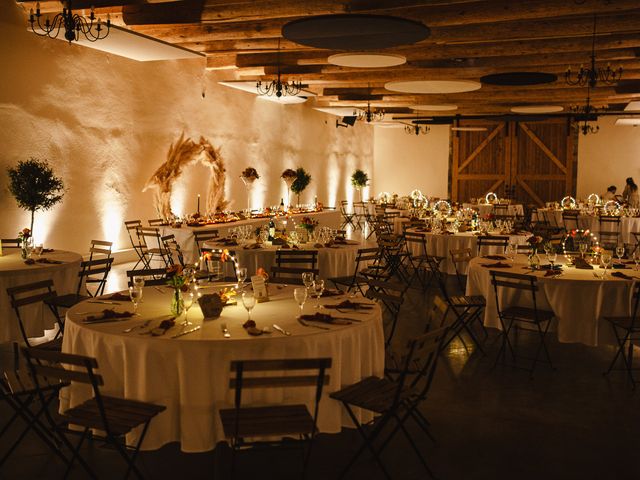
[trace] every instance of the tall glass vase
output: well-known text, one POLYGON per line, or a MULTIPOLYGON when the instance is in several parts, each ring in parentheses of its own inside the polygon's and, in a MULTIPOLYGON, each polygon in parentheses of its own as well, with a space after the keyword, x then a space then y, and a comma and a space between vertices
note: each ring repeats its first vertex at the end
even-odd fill
POLYGON ((171 307, 171 314, 175 317, 179 317, 184 310, 184 305, 181 291, 179 288, 175 288, 172 296, 171 307))

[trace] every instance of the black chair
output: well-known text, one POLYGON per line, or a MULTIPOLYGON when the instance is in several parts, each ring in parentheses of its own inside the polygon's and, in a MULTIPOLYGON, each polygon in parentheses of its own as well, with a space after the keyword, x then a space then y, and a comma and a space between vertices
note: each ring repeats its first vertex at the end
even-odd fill
POLYGON ((525 368, 532 376, 542 351, 544 351, 547 363, 553 368, 550 355, 546 344, 545 338, 554 315, 553 311, 539 309, 537 305, 537 293, 539 289, 536 276, 490 270, 491 280, 494 290, 497 308, 501 326, 501 346, 496 359, 496 365, 502 355, 503 361, 508 349, 513 360, 517 362, 515 350, 509 337, 512 329, 527 331, 536 333, 539 338, 538 346, 530 368, 525 368), (500 299, 500 292, 504 289, 516 290, 519 294, 520 301, 527 301, 525 297, 529 296, 531 306, 503 305, 500 299))
MULTIPOLYGON (((91 240, 89 261, 100 259, 111 259, 113 242, 101 240, 91 240)), ((97 284, 95 293, 91 296, 103 295, 106 282, 106 276, 102 277, 100 272, 97 277, 89 275, 85 278, 85 283, 91 285, 97 284)))
POLYGON ((640 339, 640 318, 638 318, 640 301, 640 282, 634 282, 632 289, 632 300, 633 300, 631 313, 629 316, 617 317, 604 317, 611 325, 618 344, 616 352, 605 374, 608 375, 613 369, 619 358, 623 361, 624 368, 633 387, 635 389, 636 382, 633 376, 633 371, 638 369, 638 367, 633 368, 633 354, 634 346, 640 339))
POLYGON ((154 262, 159 263, 165 267, 171 266, 169 259, 169 252, 164 247, 161 237, 160 229, 157 227, 137 227, 136 232, 141 242, 147 246, 146 250, 144 253, 146 260, 145 264, 147 268, 152 268, 152 263, 154 262))
POLYGON ((379 250, 376 246, 372 248, 368 248, 358 249, 355 261, 355 266, 353 275, 339 277, 329 278, 328 281, 334 284, 335 288, 346 287, 346 292, 351 292, 351 290, 356 288, 363 294, 362 286, 366 285, 367 279, 364 275, 374 273, 375 269, 373 267, 378 264, 380 259, 379 250))
POLYGON ((351 213, 347 211, 348 207, 348 201, 344 200, 340 202, 340 211, 342 218, 342 222, 339 228, 343 229, 347 227, 347 226, 351 226, 354 230, 358 228, 356 218, 356 213, 351 213))
POLYGON ((0 430, 0 439, 8 434, 16 421, 21 420, 26 425, 0 458, 0 469, 10 456, 24 440, 27 434, 31 431, 56 455, 68 466, 69 461, 60 448, 59 443, 52 433, 55 425, 47 423, 47 419, 43 417, 44 409, 48 409, 53 402, 57 399, 61 388, 70 384, 57 381, 49 383, 43 383, 44 405, 37 401, 37 391, 30 373, 26 367, 20 365, 18 344, 13 342, 14 363, 13 368, 5 370, 0 378, 0 401, 4 401, 13 411, 12 415, 0 430))
POLYGON ((607 216, 601 215, 599 218, 599 242, 602 247, 611 250, 615 250, 620 240, 620 217, 616 216, 607 216))
POLYGON ((102 395, 99 387, 104 385, 102 376, 96 372, 98 365, 94 358, 64 353, 25 348, 23 351, 42 404, 46 401, 45 393, 48 383, 55 379, 65 382, 88 384, 92 387, 93 397, 59 414, 64 422, 62 425, 54 421, 48 408, 44 412, 50 423, 56 424, 55 435, 72 453, 65 477, 77 459, 91 476, 95 478, 91 468, 79 454, 79 450, 91 431, 95 432, 91 435, 92 441, 101 440, 118 452, 127 464, 126 478, 132 471, 139 479, 144 477, 136 466, 135 461, 151 420, 158 414, 165 410, 164 406, 134 400, 102 395), (124 436, 137 427, 143 427, 138 441, 134 447, 125 446, 124 436), (68 425, 78 426, 83 429, 77 444, 73 445, 67 436, 69 432, 68 425), (95 431, 104 432, 104 437, 100 438, 95 431), (130 455, 127 451, 128 447, 134 450, 130 455), (43 384, 43 378, 47 378, 47 383, 43 384), (71 368, 67 369, 63 366, 68 364, 71 368))
POLYGON ((364 296, 383 305, 387 311, 391 316, 391 325, 385 343, 387 346, 391 344, 397 325, 401 308, 404 301, 404 296, 408 288, 407 285, 387 280, 380 280, 371 278, 367 280, 368 289, 364 296))
POLYGON ((451 249, 450 254, 452 263, 453 263, 460 292, 464 294, 465 290, 466 280, 465 278, 466 276, 462 268, 462 265, 468 265, 472 258, 471 252, 471 248, 463 248, 461 249, 451 249))
POLYGON ((156 218, 158 219, 149 219, 148 221, 148 225, 151 227, 157 227, 165 225, 167 225, 167 222, 161 218, 156 218))
POLYGON ((280 249, 276 251, 275 265, 271 267, 271 281, 275 283, 285 283, 303 285, 301 274, 305 272, 312 272, 315 276, 319 275, 319 271, 317 268, 317 260, 318 250, 313 250, 280 249))
POLYGON ((300 359, 253 360, 232 361, 229 387, 234 390, 234 408, 221 409, 219 413, 225 436, 231 442, 232 454, 231 479, 235 472, 235 459, 237 451, 247 446, 268 445, 272 446, 289 444, 292 442, 280 439, 284 437, 295 436, 299 437, 298 443, 307 449, 304 459, 303 476, 308 464, 315 435, 320 402, 324 386, 330 382, 327 370, 331 368, 332 358, 306 358, 300 359), (244 405, 242 399, 243 389, 283 388, 315 387, 314 407, 311 413, 304 403, 252 406, 244 405), (267 437, 263 442, 255 442, 256 439, 267 437))
POLYGON ((565 230, 568 232, 575 229, 578 229, 578 222, 579 210, 564 210, 562 213, 563 223, 565 230))
POLYGON ((21 248, 22 242, 23 241, 19 238, 15 238, 17 239, 0 239, 0 244, 4 250, 5 247, 6 248, 21 248))
POLYGON ((138 234, 138 228, 142 228, 142 222, 139 220, 132 220, 124 222, 132 247, 137 255, 138 259, 134 267, 135 270, 141 262, 144 268, 150 268, 147 262, 147 246, 143 239, 140 238, 138 234))
POLYGON ((198 255, 201 255, 204 249, 203 246, 204 242, 211 240, 215 240, 215 239, 219 238, 219 231, 216 229, 208 229, 206 230, 194 230, 193 235, 194 233, 194 240, 196 244, 198 255))
POLYGON ((59 312, 58 308, 68 309, 81 302, 95 296, 99 296, 103 294, 107 278, 112 266, 114 258, 107 258, 105 259, 98 259, 85 261, 81 262, 81 269, 78 275, 78 282, 76 292, 63 295, 58 295, 44 301, 49 305, 53 307, 59 312), (89 278, 92 278, 97 285, 97 289, 93 295, 85 288, 85 294, 80 293, 84 284, 85 285, 89 278))
POLYGON ((488 248, 497 248, 500 254, 505 253, 506 248, 509 242, 509 236, 501 236, 487 235, 485 236, 477 236, 477 256, 481 256, 483 249, 488 248))
POLYGON ((54 339, 35 345, 35 348, 60 351, 62 344, 62 336, 64 328, 64 323, 55 306, 47 302, 49 302, 57 296, 52 280, 41 281, 14 287, 7 288, 7 293, 10 298, 10 304, 15 313, 24 342, 29 347, 33 346, 27 333, 27 325, 28 319, 23 318, 22 309, 30 305, 42 304, 43 310, 45 305, 54 317, 58 325, 59 329, 54 339))
POLYGON ((128 286, 133 286, 133 277, 143 277, 145 281, 145 285, 152 286, 157 286, 166 285, 167 277, 167 268, 159 268, 157 269, 135 269, 127 271, 126 275, 128 279, 128 286))
POLYGON ((161 238, 164 248, 167 252, 167 258, 171 266, 172 265, 179 265, 185 268, 184 256, 180 246, 175 238, 175 234, 170 234, 162 237, 161 238))
POLYGON ((417 408, 425 400, 430 389, 447 330, 447 326, 433 330, 410 341, 401 362, 402 366, 395 378, 371 376, 331 394, 330 397, 341 402, 363 439, 363 443, 342 472, 339 478, 344 478, 360 456, 367 450, 372 454, 381 471, 387 479, 400 478, 389 473, 381 459, 381 454, 398 432, 402 431, 426 472, 433 479, 434 475, 405 425, 410 418, 431 438, 428 429, 428 423, 417 408), (372 424, 365 429, 354 411, 354 407, 367 410, 377 414, 372 424), (384 437, 387 427, 395 422, 394 428, 384 437), (381 444, 377 448, 374 442, 383 437, 381 444))

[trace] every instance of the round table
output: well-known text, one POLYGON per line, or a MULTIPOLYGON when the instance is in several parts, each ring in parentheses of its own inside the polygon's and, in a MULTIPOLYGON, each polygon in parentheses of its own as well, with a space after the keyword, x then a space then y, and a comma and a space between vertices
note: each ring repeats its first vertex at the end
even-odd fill
MULTIPOLYGON (((441 233, 421 232, 425 234, 427 245, 427 254, 431 256, 443 257, 444 259, 440 266, 442 272, 453 275, 456 274, 455 266, 451 260, 450 250, 469 248, 471 251, 471 255, 475 258, 477 251, 477 239, 479 235, 473 232, 441 233)), ((520 245, 526 243, 530 235, 528 232, 527 234, 519 234, 509 235, 509 242, 520 245)), ((504 250, 499 247, 487 247, 483 249, 483 254, 504 254, 504 250)), ((414 244, 409 244, 410 251, 414 255, 420 255, 424 253, 417 250, 418 245, 414 244)), ((458 265, 461 274, 467 274, 468 263, 458 265)), ((503 235, 499 232, 492 232, 491 235, 498 236, 508 236, 503 235)), ((410 229, 407 231, 420 233, 419 229, 410 229)))
MULTIPOLYGON (((162 336, 140 335, 141 328, 126 333, 122 330, 153 318, 150 327, 156 326, 168 315, 172 292, 168 287, 145 287, 138 317, 122 321, 88 325, 82 323, 88 312, 101 311, 104 305, 82 302, 68 311, 63 346, 64 352, 95 357, 104 380, 103 394, 118 396, 165 405, 167 409, 152 421, 142 449, 157 449, 170 442, 180 442, 184 452, 201 452, 213 449, 224 437, 218 415, 219 408, 233 406, 233 391, 229 389, 229 367, 232 360, 259 359, 331 357, 330 382, 325 388, 319 411, 318 427, 320 431, 336 433, 344 426, 350 426, 351 422, 339 403, 328 398, 329 393, 371 375, 382 376, 384 367, 384 343, 381 309, 376 305, 365 313, 333 313, 337 316, 358 319, 349 325, 329 325, 327 330, 303 326, 296 321, 299 309, 293 298, 293 288, 269 285, 270 301, 256 305, 251 315, 258 327, 271 327, 274 323, 291 332, 290 337, 275 331, 255 337, 249 335, 242 326, 248 315, 242 306, 225 306, 219 319, 204 321, 197 303, 189 312, 189 319, 202 329, 175 339, 170 337, 182 329, 178 324, 162 336), (225 322, 232 338, 223 338, 221 326, 225 322)), ((260 389, 243 391, 243 403, 271 403, 301 401, 313 404, 313 389, 260 389)), ((91 394, 85 385, 74 385, 60 393, 61 411, 85 400, 91 394)), ((341 296, 322 299, 321 304, 336 304, 348 297, 341 296)), ((115 307, 119 312, 132 307, 127 301, 115 307)), ((212 292, 214 287, 203 285, 202 293, 212 292)), ((313 313, 314 307, 307 303, 304 313, 313 313)), ((137 440, 135 433, 126 439, 129 444, 137 440)))
MULTIPOLYGON (((315 248, 313 243, 299 245, 301 250, 318 250, 317 262, 320 278, 325 280, 329 278, 353 275, 358 249, 376 247, 376 243, 370 242, 365 243, 347 240, 348 244, 340 244, 329 247, 323 247, 315 248)), ((240 267, 246 267, 249 275, 254 275, 258 268, 263 268, 268 272, 275 263, 276 253, 282 247, 272 245, 269 241, 259 248, 254 248, 255 242, 250 242, 242 246, 228 246, 212 241, 203 243, 203 248, 218 249, 227 249, 234 253, 240 267)))
MULTIPOLYGON (((472 208, 478 210, 479 215, 482 216, 488 215, 493 213, 494 208, 495 204, 478 204, 464 203, 462 208, 472 208)), ((507 215, 512 216, 524 216, 524 209, 522 204, 508 204, 507 207, 507 215)))
MULTIPOLYGON (((608 272, 606 279, 597 278, 594 274, 601 275, 603 270, 597 266, 592 270, 584 270, 564 265, 564 259, 559 256, 557 263, 563 263, 563 274, 555 277, 545 277, 545 271, 531 271, 527 266, 527 259, 525 255, 518 255, 512 265, 509 261, 501 262, 511 264, 510 268, 498 268, 494 270, 534 275, 538 278, 539 291, 537 297, 538 308, 554 311, 556 317, 555 324, 558 341, 580 343, 593 346, 601 344, 616 344, 610 327, 603 317, 629 315, 632 281, 613 277, 608 272)), ((490 281, 490 268, 481 265, 492 265, 495 261, 479 258, 470 261, 466 295, 483 295, 487 301, 484 320, 484 326, 500 328, 494 291, 490 281)), ((505 290, 501 294, 501 304, 506 305, 514 303, 514 290, 505 290)), ((636 280, 640 279, 640 272, 626 268, 620 271, 636 280)), ((540 257, 544 262, 544 254, 540 257)))
MULTIPOLYGON (((631 232, 640 232, 640 217, 621 216, 620 219, 620 238, 624 244, 635 244, 635 239, 631 232)), ((565 226, 562 215, 563 209, 538 209, 537 215, 532 216, 532 221, 547 221, 553 226, 565 226)), ((578 216, 578 228, 586 230, 586 228, 597 235, 600 233, 600 224, 598 215, 591 215, 581 212, 578 216)), ((610 231, 612 226, 607 226, 610 231)))
MULTIPOLYGON (((55 291, 61 295, 76 292, 81 260, 81 255, 77 253, 58 250, 51 252, 43 253, 41 257, 63 263, 47 264, 37 262, 28 266, 21 256, 21 248, 5 248, 0 259, 0 313, 3 317, 0 321, 0 342, 15 341, 22 341, 19 325, 10 303, 10 299, 6 292, 8 288, 49 279, 53 280, 55 291)), ((55 328, 55 319, 48 309, 43 309, 40 304, 23 307, 21 311, 25 313, 22 318, 27 320, 25 324, 28 336, 33 337, 42 336, 45 329, 55 328)))

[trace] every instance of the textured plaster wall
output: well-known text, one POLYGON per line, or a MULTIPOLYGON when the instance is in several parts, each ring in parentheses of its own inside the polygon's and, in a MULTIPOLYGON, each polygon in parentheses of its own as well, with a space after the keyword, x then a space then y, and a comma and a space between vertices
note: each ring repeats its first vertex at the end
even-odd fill
MULTIPOLYGON (((286 189, 279 177, 284 168, 303 166, 312 176, 312 182, 300 201, 311 202, 315 196, 329 206, 352 195, 348 179, 355 167, 373 173, 373 133, 371 128, 335 129, 335 118, 313 110, 307 104, 286 106, 264 101, 253 95, 219 86, 217 74, 204 71, 204 61, 196 60, 142 63, 60 41, 37 37, 26 31, 26 15, 13 1, 1 0, 0 5, 0 127, 0 204, 3 214, 0 237, 15 237, 18 230, 28 225, 28 213, 18 209, 7 189, 6 167, 31 156, 48 159, 68 188, 63 203, 51 210, 37 213, 35 234, 49 246, 85 252, 92 238, 113 240, 117 249, 128 248, 128 239, 121 223, 126 219, 148 219, 156 217, 151 192, 142 193, 143 185, 165 158, 169 145, 183 133, 197 140, 202 135, 222 151, 228 173, 226 191, 232 209, 246 208, 246 191, 238 175, 247 166, 253 166, 262 174, 254 190, 254 206, 278 204, 286 189)), ((205 194, 209 170, 199 165, 188 170, 174 189, 174 208, 180 213, 195 211, 197 193, 205 194)))

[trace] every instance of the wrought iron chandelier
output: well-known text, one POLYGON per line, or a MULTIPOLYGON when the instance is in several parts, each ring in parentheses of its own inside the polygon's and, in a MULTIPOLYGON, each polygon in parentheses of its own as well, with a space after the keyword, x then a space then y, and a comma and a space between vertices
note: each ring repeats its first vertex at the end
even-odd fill
POLYGON ((405 132, 408 134, 415 134, 417 137, 421 134, 427 135, 430 131, 430 127, 427 125, 421 125, 416 124, 412 125, 405 125, 405 132))
POLYGON ((277 79, 264 84, 260 81, 256 82, 256 87, 258 94, 263 95, 272 96, 274 95, 279 98, 283 96, 295 96, 299 94, 302 88, 302 83, 293 81, 291 82, 284 82, 281 80, 280 61, 280 39, 278 39, 277 58, 277 79))
POLYGON ((367 106, 366 110, 362 111, 354 111, 354 116, 356 116, 357 120, 362 121, 364 120, 368 123, 380 121, 384 119, 385 111, 382 109, 376 109, 372 110, 370 104, 369 99, 367 102, 367 106))
POLYGON ((590 124, 591 121, 597 121, 597 115, 598 109, 590 104, 590 87, 588 87, 587 93, 586 104, 582 106, 574 106, 570 108, 576 114, 574 118, 576 122, 575 125, 576 130, 584 135, 593 134, 597 133, 599 130, 599 126, 590 124))
POLYGON ((90 15, 88 19, 78 14, 73 14, 71 0, 64 1, 64 6, 62 12, 57 14, 51 20, 47 15, 43 25, 41 21, 42 14, 40 10, 40 3, 36 3, 36 11, 30 10, 29 23, 33 32, 40 36, 46 36, 50 38, 56 38, 64 28, 64 38, 70 42, 79 40, 82 34, 88 41, 93 42, 106 38, 110 31, 111 22, 108 14, 105 24, 98 18, 96 19, 94 8, 92 6, 90 15))
POLYGON ((591 88, 595 88, 599 81, 611 86, 621 79, 623 71, 622 66, 615 70, 609 65, 605 68, 600 68, 596 67, 595 43, 596 41, 596 15, 594 15, 592 40, 591 59, 590 66, 586 67, 581 65, 574 80, 570 66, 565 73, 565 80, 567 84, 572 86, 577 85, 583 86, 587 85, 591 88))

